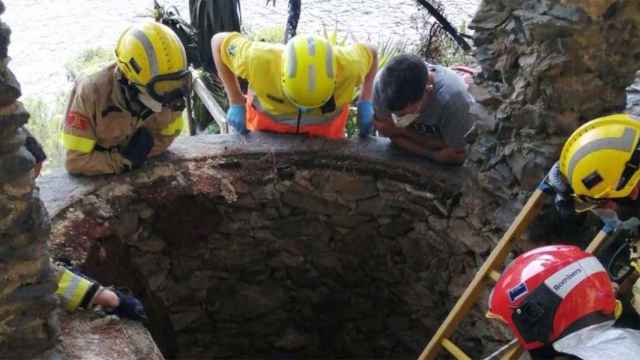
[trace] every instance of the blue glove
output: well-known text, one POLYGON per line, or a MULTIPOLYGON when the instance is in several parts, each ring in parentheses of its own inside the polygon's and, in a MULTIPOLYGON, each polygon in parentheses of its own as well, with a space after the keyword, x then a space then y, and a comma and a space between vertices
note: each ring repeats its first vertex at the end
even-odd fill
POLYGON ((374 110, 373 103, 368 100, 363 101, 359 101, 357 105, 357 123, 360 137, 366 137, 370 134, 373 127, 373 120, 374 110))
POLYGON ((246 134, 248 131, 246 127, 246 111, 244 103, 241 105, 233 104, 229 106, 227 113, 227 120, 230 126, 238 133, 242 134, 246 134))
POLYGON ((638 236, 640 225, 640 220, 636 217, 632 217, 622 222, 619 226, 621 230, 625 235, 625 236, 629 238, 636 237, 638 236))
POLYGON ((143 304, 137 298, 132 295, 127 294, 119 290, 114 290, 119 299, 119 305, 107 313, 114 314, 121 318, 126 318, 137 321, 146 321, 147 319, 143 304))
MULTIPOLYGON (((604 208, 595 208, 590 211, 600 218, 604 225, 602 230, 608 234, 611 234, 617 230, 623 222, 619 218, 616 211, 612 209, 604 208)), ((632 222, 628 223, 628 227, 631 227, 632 222)))
POLYGON ((571 195, 572 189, 566 182, 559 169, 559 164, 556 162, 550 170, 547 175, 539 185, 540 189, 547 194, 555 194, 554 201, 554 206, 563 221, 570 220, 575 214, 575 202, 571 195))

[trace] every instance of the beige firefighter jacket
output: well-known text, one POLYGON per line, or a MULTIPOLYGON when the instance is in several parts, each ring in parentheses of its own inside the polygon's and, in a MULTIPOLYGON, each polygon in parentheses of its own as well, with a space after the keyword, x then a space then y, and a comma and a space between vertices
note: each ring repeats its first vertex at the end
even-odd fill
POLYGON ((66 150, 65 166, 68 172, 75 174, 92 175, 119 173, 125 170, 130 163, 120 154, 119 149, 124 147, 139 127, 146 127, 153 135, 154 145, 149 156, 155 156, 165 151, 179 134, 184 126, 181 112, 165 111, 155 113, 143 121, 126 111, 122 92, 117 83, 119 74, 114 63, 94 74, 79 80, 74 85, 67 108, 62 134, 62 142, 66 150))

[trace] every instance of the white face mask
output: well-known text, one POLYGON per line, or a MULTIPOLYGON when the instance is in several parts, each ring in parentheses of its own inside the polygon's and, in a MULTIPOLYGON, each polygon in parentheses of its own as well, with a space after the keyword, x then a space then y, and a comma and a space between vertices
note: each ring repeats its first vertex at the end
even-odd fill
POLYGON ((419 114, 412 114, 412 113, 401 116, 392 113, 392 119, 395 125, 402 128, 409 126, 412 123, 419 117, 419 114))
POLYGON ((142 103, 152 111, 156 113, 161 112, 162 110, 162 104, 159 102, 155 100, 149 95, 148 95, 146 91, 141 91, 138 95, 138 100, 142 103))

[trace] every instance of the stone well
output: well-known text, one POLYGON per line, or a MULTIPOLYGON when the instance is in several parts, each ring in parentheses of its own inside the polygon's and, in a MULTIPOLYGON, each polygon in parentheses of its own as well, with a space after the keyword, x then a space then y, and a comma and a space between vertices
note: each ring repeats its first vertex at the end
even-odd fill
MULTIPOLYGON (((151 319, 148 326, 165 356, 172 359, 253 357, 260 358, 416 358, 496 241, 472 211, 481 212, 482 206, 471 206, 460 191, 470 179, 464 168, 443 167, 396 153, 383 138, 344 142, 250 133, 246 138, 230 135, 180 138, 167 156, 129 174, 106 178, 73 178, 61 173, 40 179, 42 197, 52 217, 52 252, 80 264, 84 271, 104 283, 127 287, 143 300, 151 319)), ((469 354, 480 355, 488 351, 487 345, 505 338, 480 317, 481 308, 464 324, 458 340, 469 354)))

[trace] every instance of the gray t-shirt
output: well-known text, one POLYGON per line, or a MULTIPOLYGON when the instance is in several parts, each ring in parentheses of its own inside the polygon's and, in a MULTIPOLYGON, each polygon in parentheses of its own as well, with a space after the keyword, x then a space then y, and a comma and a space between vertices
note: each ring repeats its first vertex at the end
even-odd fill
MULTIPOLYGON (((471 105, 474 101, 472 97, 468 92, 462 79, 453 71, 440 65, 428 65, 430 70, 434 73, 435 81, 434 94, 426 102, 419 116, 408 128, 413 130, 420 134, 435 134, 441 137, 448 147, 455 148, 464 148, 466 144, 465 136, 469 133, 474 124, 469 112, 471 105)), ((386 117, 392 114, 383 106, 379 78, 384 71, 384 67, 377 75, 375 80, 373 101, 376 113, 386 117)))

